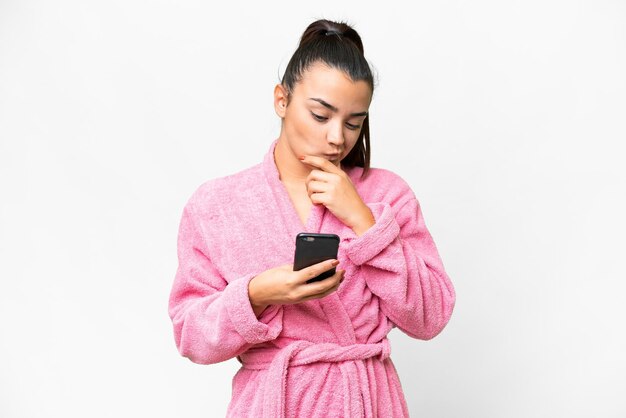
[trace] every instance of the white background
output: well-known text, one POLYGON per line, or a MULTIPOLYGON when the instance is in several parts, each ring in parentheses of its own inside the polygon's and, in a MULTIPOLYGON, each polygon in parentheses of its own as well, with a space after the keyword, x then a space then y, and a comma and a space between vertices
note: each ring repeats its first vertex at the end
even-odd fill
POLYGON ((281 126, 272 106, 272 92, 307 25, 318 17, 349 21, 360 33, 378 82, 371 110, 373 166, 391 169, 404 177, 414 190, 458 295, 451 323, 434 341, 413 340, 395 329, 391 334, 392 352, 413 417, 626 417, 624 218, 626 207, 624 152, 626 136, 626 2, 605 0, 457 1, 420 2, 411 4, 320 1, 301 7, 295 2, 214 3, 206 1, 0 1, 0 417, 217 417, 225 414, 237 361, 199 366, 178 355, 166 306, 176 267, 176 232, 184 203, 195 188, 207 179, 236 172, 259 162, 281 126))

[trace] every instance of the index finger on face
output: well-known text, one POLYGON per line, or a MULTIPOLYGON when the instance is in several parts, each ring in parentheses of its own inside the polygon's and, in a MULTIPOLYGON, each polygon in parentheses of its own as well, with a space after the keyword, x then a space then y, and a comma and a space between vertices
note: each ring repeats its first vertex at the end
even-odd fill
POLYGON ((337 166, 330 161, 322 157, 314 156, 310 155, 306 155, 301 157, 301 161, 306 164, 313 166, 325 171, 333 173, 337 173, 341 171, 337 166))

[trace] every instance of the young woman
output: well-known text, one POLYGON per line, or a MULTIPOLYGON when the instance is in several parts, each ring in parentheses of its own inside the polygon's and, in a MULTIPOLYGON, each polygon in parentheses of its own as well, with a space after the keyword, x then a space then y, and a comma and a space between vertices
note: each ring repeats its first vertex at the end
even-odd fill
POLYGON ((178 265, 169 302, 169 314, 173 322, 175 341, 180 353, 195 363, 212 364, 236 357, 242 364, 233 381, 228 417, 408 417, 406 401, 392 360, 387 335, 394 326, 412 337, 425 340, 435 337, 449 321, 455 302, 455 292, 424 221, 418 201, 408 184, 390 170, 370 167, 369 107, 374 87, 372 73, 363 53, 362 41, 352 26, 320 19, 307 27, 282 79, 274 91, 274 108, 282 121, 280 135, 271 144, 262 162, 238 173, 205 182, 191 196, 183 210, 178 239, 178 265), (296 235, 300 232, 336 233, 341 238, 337 260, 326 261, 298 271, 292 271, 296 235), (336 266, 336 273, 322 281, 305 283, 311 278, 336 266))

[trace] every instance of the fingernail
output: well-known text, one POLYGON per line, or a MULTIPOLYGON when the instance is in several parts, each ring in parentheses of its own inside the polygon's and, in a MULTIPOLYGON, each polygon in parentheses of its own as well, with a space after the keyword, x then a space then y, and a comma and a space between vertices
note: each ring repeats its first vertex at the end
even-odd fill
POLYGON ((335 260, 331 263, 332 265, 333 266, 337 266, 339 264, 339 260, 335 260))
POLYGON ((298 157, 300 160, 304 160, 306 158, 304 156, 300 156, 298 157))

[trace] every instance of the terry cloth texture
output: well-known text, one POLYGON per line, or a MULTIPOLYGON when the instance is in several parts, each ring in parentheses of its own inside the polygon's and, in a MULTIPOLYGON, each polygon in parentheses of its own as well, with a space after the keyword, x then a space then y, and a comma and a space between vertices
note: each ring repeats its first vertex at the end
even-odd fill
POLYGON ((359 237, 322 205, 313 205, 307 223, 303 225, 280 178, 274 159, 275 139, 262 162, 237 173, 205 182, 191 195, 182 212, 178 236, 178 265, 169 300, 169 314, 173 324, 175 342, 181 355, 196 363, 209 364, 236 358, 243 364, 232 380, 232 392, 227 417, 407 417, 408 409, 397 372, 391 359, 387 335, 394 326, 413 338, 427 340, 439 334, 448 322, 455 304, 455 290, 444 268, 433 239, 426 227, 419 202, 406 182, 390 170, 371 168, 368 178, 361 180, 361 167, 345 169, 363 200, 375 216, 375 224, 359 237), (257 318, 252 309, 248 295, 248 283, 255 275, 279 265, 293 263, 296 235, 300 232, 336 233, 341 239, 338 256, 339 268, 346 270, 344 280, 337 291, 323 298, 290 305, 271 305, 257 318))

